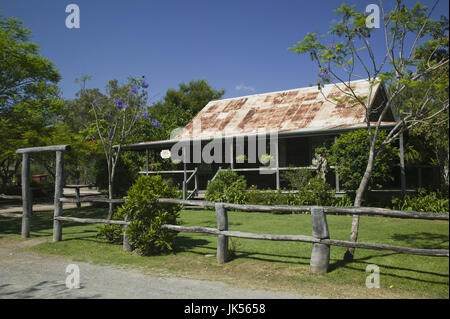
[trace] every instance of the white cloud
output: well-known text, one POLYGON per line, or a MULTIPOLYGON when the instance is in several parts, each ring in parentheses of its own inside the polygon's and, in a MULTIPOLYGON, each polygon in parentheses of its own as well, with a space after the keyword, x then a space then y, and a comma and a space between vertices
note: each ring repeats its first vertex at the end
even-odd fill
POLYGON ((235 87, 235 89, 238 91, 242 91, 255 92, 256 90, 255 88, 248 86, 247 86, 243 84, 240 84, 235 87))

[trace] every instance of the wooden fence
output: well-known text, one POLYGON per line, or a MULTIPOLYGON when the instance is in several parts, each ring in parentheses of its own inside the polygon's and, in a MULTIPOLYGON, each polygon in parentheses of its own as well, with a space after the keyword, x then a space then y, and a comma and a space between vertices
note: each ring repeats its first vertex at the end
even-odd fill
MULTIPOLYGON (((381 250, 387 250, 409 254, 440 257, 449 257, 449 249, 423 249, 372 243, 354 242, 330 239, 326 215, 330 214, 337 215, 357 215, 429 220, 449 220, 449 214, 427 213, 408 211, 401 211, 368 207, 330 207, 308 206, 270 205, 246 205, 226 203, 216 203, 207 201, 159 198, 154 203, 176 204, 197 206, 205 208, 215 207, 217 228, 212 228, 197 226, 162 225, 164 229, 180 232, 203 233, 218 235, 218 240, 216 257, 219 263, 224 263, 228 261, 228 238, 232 237, 264 240, 305 242, 313 244, 310 262, 310 273, 323 274, 327 272, 330 256, 330 246, 337 246, 381 250), (264 234, 233 231, 228 229, 228 210, 247 212, 275 212, 280 213, 307 212, 311 214, 312 224, 312 236, 303 235, 264 234)), ((126 199, 110 199, 97 197, 65 198, 62 191, 64 183, 63 168, 63 151, 71 149, 68 145, 52 146, 16 150, 18 154, 23 154, 22 171, 22 192, 23 214, 5 213, 0 213, 0 216, 22 218, 22 237, 29 237, 31 211, 29 181, 29 152, 56 151, 55 193, 53 227, 53 241, 62 241, 62 222, 95 223, 122 225, 124 229, 123 248, 126 252, 131 250, 126 232, 126 228, 130 225, 127 216, 124 221, 103 219, 82 218, 62 216, 62 203, 67 202, 75 203, 88 202, 98 202, 119 204, 126 203, 126 199)))
POLYGON ((17 149, 16 154, 22 154, 22 165, 21 174, 22 196, 23 214, 11 213, 0 213, 1 216, 7 217, 22 218, 21 231, 22 238, 26 238, 30 237, 30 221, 32 213, 32 195, 30 185, 30 153, 47 152, 56 152, 55 191, 54 204, 55 214, 61 214, 62 210, 62 204, 59 200, 63 193, 64 178, 63 173, 64 162, 63 153, 65 151, 70 151, 70 145, 54 145, 48 146, 36 147, 17 149))
MULTIPOLYGON (((449 214, 428 213, 409 211, 399 211, 380 208, 362 207, 330 207, 308 206, 270 205, 246 205, 226 203, 217 203, 205 201, 161 198, 155 200, 155 203, 175 204, 196 206, 204 208, 215 208, 217 228, 195 226, 163 225, 162 228, 179 232, 202 233, 217 235, 218 239, 216 256, 218 263, 224 263, 228 261, 228 238, 231 237, 263 240, 304 242, 313 244, 310 262, 310 272, 316 274, 323 274, 327 272, 330 256, 330 246, 337 246, 381 250, 386 250, 409 254, 439 257, 449 257, 449 250, 441 249, 422 249, 374 243, 354 242, 330 239, 326 215, 355 215, 376 216, 394 218, 432 220, 449 220, 449 214), (234 231, 228 229, 228 210, 247 212, 290 213, 294 212, 303 213, 310 213, 312 221, 312 236, 300 235, 265 234, 234 231)), ((54 220, 59 223, 66 221, 82 223, 98 223, 123 225, 124 229, 123 248, 126 252, 131 250, 126 233, 126 227, 131 223, 126 219, 122 221, 116 220, 67 217, 54 215, 54 220)), ((60 198, 60 202, 85 202, 124 203, 126 199, 87 198, 60 198)), ((61 227, 55 227, 54 232, 54 241, 62 240, 61 227)))
POLYGON ((337 246, 381 250, 387 250, 409 254, 440 257, 449 257, 449 250, 441 249, 429 249, 413 248, 373 243, 354 242, 330 239, 326 217, 327 214, 342 215, 359 215, 431 220, 449 220, 449 214, 441 214, 391 210, 379 208, 359 207, 330 207, 308 206, 270 205, 247 205, 189 200, 170 199, 160 198, 155 202, 188 205, 194 205, 202 207, 214 207, 216 212, 217 228, 212 228, 196 226, 162 225, 163 228, 175 231, 197 233, 207 233, 217 235, 218 239, 216 258, 219 263, 225 263, 228 259, 228 238, 232 237, 252 239, 282 241, 293 241, 309 243, 313 244, 310 262, 310 272, 316 274, 323 274, 327 272, 330 256, 330 246, 337 246), (251 233, 228 230, 228 219, 227 210, 231 210, 247 212, 275 212, 279 213, 310 212, 312 221, 312 236, 300 235, 290 235, 268 234, 251 233))
MULTIPOLYGON (((374 243, 354 242, 330 239, 326 215, 355 215, 374 216, 394 218, 432 220, 449 220, 449 214, 428 213, 409 211, 401 211, 378 208, 364 207, 332 207, 310 206, 268 205, 251 205, 209 202, 207 201, 161 198, 155 200, 155 204, 159 203, 195 206, 206 208, 215 208, 217 228, 196 226, 162 225, 164 229, 180 232, 203 233, 217 235, 218 239, 216 256, 218 263, 224 263, 228 261, 228 238, 231 237, 263 240, 304 242, 313 244, 310 262, 310 272, 316 274, 323 274, 327 272, 330 256, 330 246, 337 246, 381 250, 386 250, 409 254, 439 257, 449 257, 449 250, 443 249, 430 249, 414 248, 374 243), (234 231, 228 229, 228 210, 247 212, 262 212, 288 214, 295 212, 302 213, 310 213, 312 222, 312 236, 300 235, 265 234, 234 231)), ((131 250, 126 233, 126 229, 130 223, 127 218, 123 220, 115 220, 71 217, 63 216, 59 210, 55 208, 54 217, 53 238, 54 242, 62 240, 62 222, 93 223, 98 223, 120 225, 124 227, 123 248, 126 252, 131 250)), ((119 204, 125 203, 127 199, 111 199, 95 197, 73 198, 58 197, 58 203, 67 203, 96 202, 119 204)), ((18 217, 23 214, 14 214, 7 217, 18 217)))

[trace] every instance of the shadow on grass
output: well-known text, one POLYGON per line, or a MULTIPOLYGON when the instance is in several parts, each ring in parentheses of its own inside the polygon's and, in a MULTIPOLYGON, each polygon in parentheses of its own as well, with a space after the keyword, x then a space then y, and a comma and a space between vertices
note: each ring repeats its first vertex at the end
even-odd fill
MULTIPOLYGON (((53 212, 34 212, 31 218, 30 227, 30 232, 32 233, 32 237, 44 237, 52 234, 53 224, 53 212)), ((63 216, 69 216, 83 218, 105 218, 107 212, 104 208, 92 207, 86 207, 88 208, 76 209, 68 209, 63 211, 63 216)), ((0 217, 0 233, 7 234, 21 234, 21 227, 22 219, 18 218, 12 218, 0 217)), ((83 225, 75 222, 63 222, 63 231, 64 233, 64 228, 83 225)))
POLYGON ((309 265, 310 261, 310 257, 286 255, 265 253, 253 252, 235 251, 232 259, 248 258, 248 259, 261 261, 275 263, 279 263, 297 265, 309 265), (293 261, 285 260, 286 258, 290 259, 294 259, 293 261), (277 257, 280 259, 272 258, 269 257, 277 257))
MULTIPOLYGON (((179 235, 175 237, 175 241, 173 247, 174 248, 173 253, 180 253, 197 247, 208 248, 210 248, 204 245, 210 244, 208 243, 210 242, 204 239, 197 239, 185 236, 179 235)), ((192 251, 191 251, 193 253, 197 253, 192 251)))
MULTIPOLYGON (((240 259, 246 259, 255 260, 273 263, 279 263, 297 265, 309 265, 309 257, 287 255, 277 254, 273 254, 257 252, 250 252, 239 250, 233 251, 232 255, 229 261, 240 259), (285 260, 283 259, 290 259, 294 259, 293 261, 285 260), (272 257, 277 257, 280 259, 274 258, 269 258, 272 257)), ((176 252, 186 251, 193 248, 200 248, 210 250, 209 254, 216 254, 216 247, 212 246, 202 246, 211 243, 205 240, 199 240, 199 245, 193 245, 183 250, 176 248, 176 252), (203 244, 200 243, 202 241, 203 244)), ((189 253, 204 256, 206 252, 200 252, 191 250, 189 253)), ((186 240, 192 240, 190 237, 186 240)))
MULTIPOLYGON (((436 248, 448 249, 448 236, 440 234, 435 234, 427 232, 419 232, 421 233, 403 234, 395 234, 391 236, 392 240, 409 243, 407 245, 419 248, 438 249, 436 248)), ((448 274, 420 270, 377 263, 383 272, 383 275, 398 278, 427 283, 433 283, 441 285, 448 285, 448 281, 446 282, 414 277, 414 275, 428 275, 432 277, 443 278, 449 278, 448 274), (411 272, 412 276, 401 273, 402 272, 411 272)), ((280 263, 296 265, 309 265, 310 260, 310 256, 297 256, 237 250, 234 253, 233 259, 245 259, 256 260, 265 262, 280 263)), ((200 248, 208 250, 215 254, 216 247, 210 245, 211 241, 204 239, 193 238, 186 236, 178 235, 175 240, 174 249, 173 253, 188 252, 199 255, 204 255, 205 253, 192 250, 195 248, 200 248)), ((369 260, 376 257, 399 255, 399 253, 392 252, 383 254, 374 254, 356 259, 352 262, 347 262, 343 260, 333 259, 330 263, 329 274, 339 269, 349 269, 364 273, 366 268, 365 265, 372 264, 369 260)), ((52 232, 53 222, 51 212, 36 212, 33 216, 31 222, 31 227, 32 237, 41 237, 50 236, 52 232)), ((79 226, 83 224, 72 222, 64 222, 63 225, 63 240, 84 240, 104 243, 104 240, 93 234, 98 232, 95 230, 82 230, 78 231, 64 230, 68 227, 79 226), (70 238, 64 238, 67 234, 70 238)), ((64 211, 64 216, 69 216, 99 218, 104 218, 107 211, 103 208, 91 207, 79 210, 73 209, 64 211)), ((21 220, 14 218, 0 218, 0 233, 5 234, 20 234, 20 230, 21 220)))
MULTIPOLYGON (((448 285, 448 282, 440 281, 437 280, 420 278, 423 275, 427 275, 431 277, 446 279, 450 276, 446 273, 442 273, 395 266, 385 264, 381 264, 377 262, 377 264, 380 268, 385 276, 414 281, 442 285, 448 285), (413 275, 408 275, 409 272, 413 275)), ((230 260, 243 259, 256 260, 266 262, 287 264, 309 266, 310 262, 310 256, 298 256, 289 255, 242 251, 243 250, 236 250, 230 260)), ((366 261, 376 257, 385 257, 399 255, 404 255, 396 252, 390 252, 382 254, 373 254, 364 257, 358 258, 353 261, 345 261, 342 259, 332 259, 328 269, 328 273, 331 273, 339 269, 346 269, 353 270, 358 272, 365 273, 366 266, 374 262, 366 261)), ((199 240, 198 244, 202 246, 201 241, 203 241, 205 245, 200 248, 204 249, 211 250, 211 253, 215 253, 217 247, 206 245, 210 243, 204 240, 199 240)), ((196 243, 192 242, 193 245, 186 245, 186 249, 197 247, 196 243)), ((191 253, 199 255, 204 255, 204 252, 189 251, 191 253)), ((179 236, 185 238, 186 241, 192 240, 188 237, 179 236)))
MULTIPOLYGON (((443 278, 449 278, 448 274, 439 273, 420 270, 408 268, 389 265, 381 264, 377 262, 376 264, 380 269, 381 273, 386 276, 404 279, 421 282, 428 283, 443 285, 448 285, 448 282, 429 280, 410 276, 406 275, 401 275, 386 271, 386 270, 411 272, 418 275, 428 275, 443 278)), ((333 263, 329 265, 328 273, 335 271, 342 268, 349 269, 365 273, 365 267, 361 268, 354 266, 360 264, 364 265, 375 264, 371 262, 364 261, 375 257, 382 257, 396 255, 403 255, 399 253, 391 252, 393 253, 380 254, 367 256, 362 258, 358 258, 352 261, 337 260, 333 263)))
POLYGON ((396 241, 401 241, 407 243, 411 246, 416 248, 429 249, 448 249, 449 236, 442 234, 435 234, 427 232, 416 232, 418 233, 406 234, 395 234, 390 237, 396 241))

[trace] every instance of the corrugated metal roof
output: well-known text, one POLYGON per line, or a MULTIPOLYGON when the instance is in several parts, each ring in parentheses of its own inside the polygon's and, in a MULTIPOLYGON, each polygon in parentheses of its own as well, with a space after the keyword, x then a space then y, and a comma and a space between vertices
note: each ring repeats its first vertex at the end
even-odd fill
MULTIPOLYGON (((277 92, 266 93, 212 101, 207 104, 183 130, 173 138, 176 139, 208 138, 215 137, 255 134, 262 130, 268 131, 276 130, 280 133, 292 131, 342 128, 363 125, 365 121, 365 109, 360 105, 351 105, 350 98, 346 97, 342 90, 350 90, 342 84, 337 87, 332 84, 324 86, 322 95, 317 87, 309 87, 277 92), (341 102, 332 101, 331 98, 343 98, 341 102)), ((370 86, 367 80, 351 81, 351 87, 358 96, 369 96, 370 86)), ((372 90, 373 97, 381 84, 377 84, 372 90)))
MULTIPOLYGON (((350 100, 342 91, 350 90, 342 84, 338 86, 331 84, 324 87, 321 94, 317 87, 311 87, 275 92, 265 93, 213 101, 209 102, 194 118, 190 123, 170 140, 146 142, 130 145, 126 148, 133 149, 140 149, 160 145, 168 145, 180 140, 203 139, 209 139, 218 137, 250 135, 277 130, 280 136, 294 134, 299 135, 308 134, 308 132, 333 131, 339 132, 348 129, 364 128, 366 126, 365 119, 365 109, 361 104, 353 105, 350 100), (339 102, 333 101, 333 98, 343 99, 339 102)), ((358 96, 368 97, 370 90, 370 86, 367 80, 350 81, 350 86, 358 96)), ((381 83, 372 88, 373 100, 375 100, 375 94, 380 94, 381 83)), ((382 126, 389 126, 396 122, 383 122, 382 126)))

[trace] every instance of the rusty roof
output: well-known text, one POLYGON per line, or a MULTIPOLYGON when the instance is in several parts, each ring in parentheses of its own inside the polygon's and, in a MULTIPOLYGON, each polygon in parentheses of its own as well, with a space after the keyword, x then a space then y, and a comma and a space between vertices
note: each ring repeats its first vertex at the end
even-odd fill
MULTIPOLYGON (((292 131, 307 130, 325 130, 348 127, 357 127, 365 124, 365 109, 361 104, 354 105, 342 90, 350 90, 342 84, 338 85, 331 84, 324 87, 322 95, 316 86, 276 92, 259 94, 213 101, 209 102, 182 131, 177 134, 174 139, 206 138, 255 134, 263 130, 267 131, 276 130, 280 133, 292 131), (339 98, 339 102, 331 99, 339 98)), ((370 83, 366 80, 351 81, 350 86, 358 96, 368 96, 370 91, 370 83)), ((376 95, 382 84, 377 84, 372 89, 372 96, 376 95)))
MULTIPOLYGON (((200 139, 208 139, 229 136, 251 135, 276 130, 281 135, 294 132, 301 133, 361 128, 365 127, 365 109, 361 104, 354 105, 343 91, 350 91, 345 85, 329 84, 322 89, 323 94, 318 90, 317 86, 231 98, 211 101, 177 134, 169 140, 148 142, 131 145, 136 147, 155 144, 165 144, 181 140, 200 139), (332 100, 338 98, 339 102, 332 100)), ((350 87, 359 96, 367 97, 370 92, 370 84, 366 79, 350 82, 350 87)), ((373 100, 381 92, 382 84, 377 84, 372 88, 373 100)), ((383 122, 384 125, 390 125, 396 122, 383 122)))

